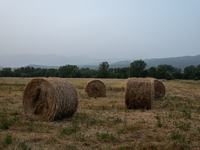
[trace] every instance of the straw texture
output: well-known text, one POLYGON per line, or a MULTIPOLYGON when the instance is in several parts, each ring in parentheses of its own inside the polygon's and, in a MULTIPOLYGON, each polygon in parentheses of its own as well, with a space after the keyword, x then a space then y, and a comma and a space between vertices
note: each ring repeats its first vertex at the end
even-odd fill
POLYGON ((158 80, 154 80, 154 86, 155 94, 154 98, 155 100, 162 99, 165 95, 166 92, 164 84, 160 81, 158 80))
POLYGON ((147 77, 147 79, 152 80, 153 80, 154 84, 154 100, 162 99, 165 95, 166 92, 164 84, 162 82, 155 78, 147 77))
POLYGON ((103 81, 96 79, 90 81, 86 84, 85 89, 85 91, 88 95, 90 97, 95 97, 93 96, 100 97, 106 97, 106 87, 103 81))
POLYGON ((127 83, 125 91, 125 103, 128 109, 132 109, 132 108, 136 109, 140 108, 147 109, 151 109, 153 104, 154 96, 154 80, 149 78, 129 78, 127 81, 127 83))
POLYGON ((75 86, 70 82, 63 79, 57 78, 33 78, 27 85, 23 93, 23 107, 25 114, 28 118, 32 118, 37 120, 50 121, 57 119, 71 116, 76 112, 78 105, 78 95, 75 86))

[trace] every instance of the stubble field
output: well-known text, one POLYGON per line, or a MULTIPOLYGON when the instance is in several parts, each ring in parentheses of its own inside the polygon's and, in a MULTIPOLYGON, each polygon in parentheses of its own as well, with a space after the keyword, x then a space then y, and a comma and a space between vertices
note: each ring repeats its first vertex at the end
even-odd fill
POLYGON ((88 97, 84 90, 85 84, 92 79, 67 79, 75 85, 78 92, 79 100, 79 104, 77 112, 72 117, 54 121, 52 122, 42 122, 27 118, 24 114, 22 104, 23 91, 26 85, 32 78, 0 78, 0 149, 7 149, 26 150, 30 149, 34 150, 51 149, 61 149, 65 150, 72 149, 84 150, 95 149, 119 150, 140 149, 142 150, 155 149, 161 150, 166 149, 200 149, 200 81, 185 80, 173 81, 165 81, 163 82, 166 88, 166 94, 164 98, 159 100, 154 101, 152 110, 136 109, 126 109, 124 98, 126 83, 127 79, 102 79, 107 87, 107 97, 97 98, 99 97, 88 97))

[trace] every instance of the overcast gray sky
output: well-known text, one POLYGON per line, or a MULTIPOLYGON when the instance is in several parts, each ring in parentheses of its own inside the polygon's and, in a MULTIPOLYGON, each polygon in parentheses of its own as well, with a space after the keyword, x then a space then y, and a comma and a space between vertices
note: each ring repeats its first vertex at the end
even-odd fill
POLYGON ((65 56, 69 57, 73 56, 82 55, 98 58, 117 58, 136 59, 159 58, 183 56, 187 55, 192 56, 200 54, 200 0, 164 0, 166 1, 157 0, 72 0, 0 0, 0 55, 19 54, 52 54, 65 56))

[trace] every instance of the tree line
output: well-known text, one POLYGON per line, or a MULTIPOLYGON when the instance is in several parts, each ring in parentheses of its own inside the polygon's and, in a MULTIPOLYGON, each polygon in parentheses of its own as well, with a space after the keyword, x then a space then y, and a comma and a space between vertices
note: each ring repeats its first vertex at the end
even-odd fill
POLYGON ((183 71, 179 68, 174 67, 170 65, 165 64, 163 65, 158 65, 157 67, 153 67, 146 69, 145 69, 147 65, 143 60, 134 60, 130 65, 130 67, 116 68, 109 68, 109 66, 108 62, 103 62, 99 64, 99 66, 98 70, 94 70, 89 68, 79 68, 75 65, 68 65, 62 66, 57 69, 51 68, 50 69, 44 68, 36 68, 27 66, 12 70, 11 68, 3 68, 0 72, 0 77, 51 77, 72 78, 118 78, 139 77, 151 77, 159 79, 165 79, 169 80, 174 79, 193 79, 197 80, 200 79, 200 65, 196 66, 193 66, 193 65, 185 67, 183 71))

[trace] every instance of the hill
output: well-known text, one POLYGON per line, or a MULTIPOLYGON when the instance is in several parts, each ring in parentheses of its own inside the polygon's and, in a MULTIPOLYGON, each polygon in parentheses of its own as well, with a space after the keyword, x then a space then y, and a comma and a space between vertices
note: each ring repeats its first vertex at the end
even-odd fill
POLYGON ((164 64, 171 65, 174 67, 181 68, 183 70, 185 67, 193 65, 196 66, 200 64, 200 55, 195 55, 197 56, 192 56, 176 57, 167 58, 153 59, 147 59, 143 60, 147 63, 147 68, 149 68, 153 66, 154 67, 158 67, 156 66, 164 64))
MULTIPOLYGON (((185 67, 193 65, 196 66, 200 64, 200 55, 195 55, 197 56, 190 56, 178 57, 162 58, 146 59, 143 60, 147 63, 147 67, 145 68, 156 67, 159 65, 167 64, 168 65, 172 65, 174 67, 181 68, 183 70, 185 67)), ((134 61, 135 60, 129 61, 131 60, 128 60, 124 61, 120 61, 113 63, 109 64, 109 68, 115 68, 130 67, 130 63, 134 61)), ((88 65, 86 66, 78 66, 82 68, 87 67, 93 69, 98 69, 98 65, 91 65, 93 66, 88 65)))
MULTIPOLYGON (((68 64, 72 65, 76 65, 80 68, 86 68, 86 67, 91 69, 98 70, 99 65, 101 62, 106 61, 109 63, 109 68, 117 68, 130 67, 130 63, 134 61, 135 60, 116 61, 112 60, 112 59, 108 60, 89 58, 85 56, 84 55, 81 59, 80 55, 79 57, 68 58, 63 56, 47 55, 46 56, 42 55, 37 55, 39 56, 33 55, 32 58, 28 55, 21 55, 23 56, 16 55, 18 56, 6 57, 0 56, 0 70, 6 67, 10 67, 14 69, 17 68, 21 67, 30 66, 36 68, 53 68, 57 69, 61 66, 64 66, 68 64), (82 60, 83 63, 79 64, 78 64, 74 62, 78 62, 75 60, 82 60), (17 67, 12 67, 13 65, 17 65, 17 67), (30 64, 32 65, 27 65, 30 64)), ((182 70, 186 67, 192 65, 196 66, 200 64, 200 55, 195 55, 197 56, 188 56, 178 57, 162 58, 144 59, 144 60, 147 64, 147 68, 153 67, 157 67, 159 65, 168 64, 166 65, 171 65, 174 67, 181 68, 182 70)))

